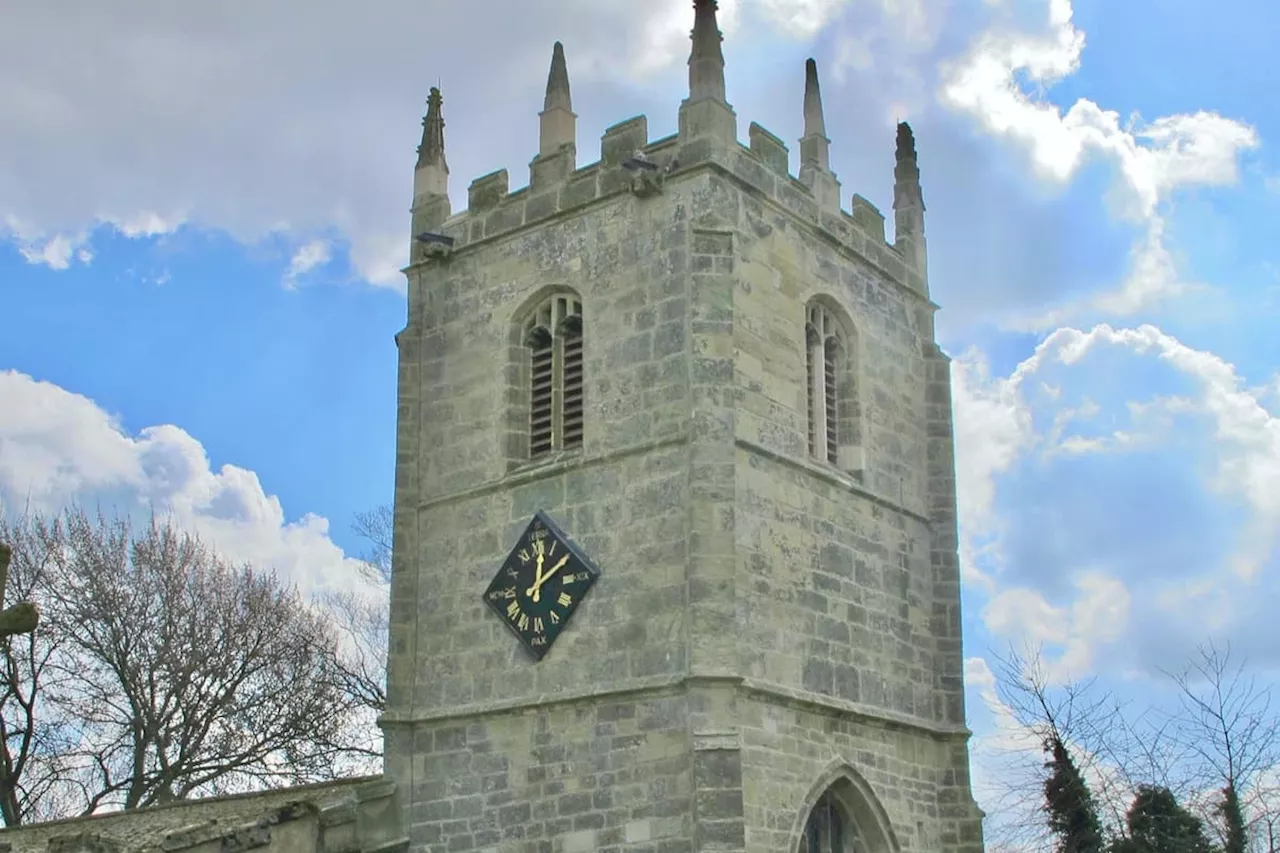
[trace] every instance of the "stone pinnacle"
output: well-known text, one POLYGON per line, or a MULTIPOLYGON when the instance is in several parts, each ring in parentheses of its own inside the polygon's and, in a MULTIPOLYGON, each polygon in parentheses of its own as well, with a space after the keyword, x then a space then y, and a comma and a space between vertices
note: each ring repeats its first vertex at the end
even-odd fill
POLYGON ((805 70, 804 115, 804 132, 806 136, 811 135, 825 136, 825 124, 816 63, 812 57, 806 61, 805 70))
POLYGON ((724 61, 721 46, 722 37, 716 19, 717 0, 694 0, 695 19, 691 37, 692 46, 689 63, 690 101, 711 98, 724 102, 725 98, 724 61))
POLYGON ((898 160, 909 159, 916 159, 914 135, 908 123, 904 121, 898 123, 897 127, 896 148, 896 156, 898 160))
POLYGON ((895 182, 902 185, 917 185, 917 193, 920 175, 918 167, 917 158, 913 133, 909 125, 905 122, 901 122, 897 125, 896 148, 895 182))
POLYGON ((550 110, 554 108, 572 109, 569 80, 562 42, 556 41, 553 47, 553 54, 547 82, 544 104, 544 110, 550 110))
POLYGON ((423 131, 422 142, 418 149, 417 167, 437 166, 447 174, 448 169, 445 157, 443 132, 444 126, 442 115, 442 96, 438 87, 431 87, 428 100, 428 109, 423 121, 423 131))

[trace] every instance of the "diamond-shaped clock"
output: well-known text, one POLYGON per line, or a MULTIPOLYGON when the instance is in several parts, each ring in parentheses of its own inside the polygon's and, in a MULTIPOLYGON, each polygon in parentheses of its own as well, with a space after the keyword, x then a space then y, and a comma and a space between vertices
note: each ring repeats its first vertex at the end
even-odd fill
POLYGON ((599 568, 540 510, 535 515, 484 593, 484 600, 513 632, 535 659, 542 660, 600 574, 599 568))

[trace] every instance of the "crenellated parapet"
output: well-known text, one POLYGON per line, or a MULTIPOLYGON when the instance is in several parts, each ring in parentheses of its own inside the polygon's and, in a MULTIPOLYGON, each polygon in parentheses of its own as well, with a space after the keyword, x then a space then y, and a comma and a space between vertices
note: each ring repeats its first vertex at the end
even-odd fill
POLYGON ((468 188, 466 210, 449 215, 438 90, 433 89, 423 146, 431 154, 425 168, 421 158, 414 210, 414 238, 410 264, 444 263, 477 243, 500 238, 604 199, 631 194, 638 204, 663 193, 670 184, 704 169, 716 170, 807 223, 831 243, 861 257, 889 278, 927 298, 928 291, 924 252, 923 206, 913 138, 905 123, 898 128, 894 206, 895 239, 887 242, 884 214, 864 197, 853 193, 847 209, 841 204, 841 186, 831 167, 816 61, 809 59, 805 65, 803 108, 804 132, 800 140, 798 175, 790 172, 790 151, 780 137, 757 123, 749 124, 745 146, 736 137, 736 115, 725 99, 720 32, 715 24, 715 0, 696 0, 688 97, 681 104, 677 134, 650 142, 646 116, 636 116, 607 128, 600 138, 598 161, 577 167, 576 115, 572 111, 567 62, 562 44, 554 45, 540 125, 539 150, 529 166, 529 184, 512 191, 506 168, 475 179, 468 188))
POLYGON ((504 169, 474 180, 468 189, 468 208, 448 218, 435 230, 452 240, 450 254, 434 250, 440 243, 423 240, 416 241, 410 265, 449 258, 475 244, 507 236, 524 228, 536 226, 567 212, 631 192, 641 204, 647 195, 702 168, 714 168, 807 222, 831 242, 859 255, 893 280, 924 294, 924 279, 909 265, 900 248, 886 241, 885 215, 862 195, 852 195, 849 210, 827 208, 801 180, 787 169, 787 147, 773 134, 756 123, 750 126, 750 146, 738 144, 728 149, 683 142, 675 135, 651 142, 644 139, 646 120, 642 115, 609 128, 601 139, 601 159, 567 173, 562 180, 540 186, 531 185, 510 191, 508 172, 504 169), (652 178, 624 163, 638 154, 654 166, 652 178), (647 192, 644 188, 647 179, 654 188, 647 192))

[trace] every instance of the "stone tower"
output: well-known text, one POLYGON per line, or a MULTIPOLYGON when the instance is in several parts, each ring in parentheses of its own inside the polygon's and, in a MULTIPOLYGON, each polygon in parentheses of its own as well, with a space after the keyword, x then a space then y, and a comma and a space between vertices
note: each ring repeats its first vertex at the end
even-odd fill
POLYGON ((415 852, 747 851, 777 853, 981 851, 981 815, 971 797, 964 709, 949 361, 936 344, 925 266, 924 209, 911 130, 898 127, 894 243, 886 242, 883 214, 855 194, 846 213, 831 166, 815 63, 805 66, 799 179, 789 174, 787 146, 754 123, 743 146, 727 100, 715 0, 696 0, 687 96, 674 136, 650 141, 643 115, 606 129, 597 162, 579 168, 565 51, 555 44, 528 187, 511 192, 506 169, 472 181, 464 213, 450 213, 441 92, 432 89, 414 183, 407 325, 400 333, 394 567, 385 759, 415 852), (541 661, 530 655, 482 596, 535 515, 542 512, 599 567, 600 576, 541 661))

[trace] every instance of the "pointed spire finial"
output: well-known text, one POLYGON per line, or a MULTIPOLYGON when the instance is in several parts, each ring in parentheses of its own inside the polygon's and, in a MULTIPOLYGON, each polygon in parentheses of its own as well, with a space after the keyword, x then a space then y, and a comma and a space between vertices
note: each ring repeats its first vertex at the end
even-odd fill
MULTIPOLYGON (((576 144, 576 115, 572 112, 569 80, 564 49, 561 42, 556 41, 553 46, 552 57, 548 76, 543 110, 539 115, 539 158, 552 158, 567 146, 573 148, 576 144)), ((569 169, 574 167, 574 159, 571 155, 569 169)))
POLYGON ((544 110, 549 110, 555 108, 572 109, 569 81, 563 46, 560 41, 556 41, 553 46, 553 52, 544 101, 544 110))
POLYGON ((709 98, 725 102, 724 60, 721 48, 722 36, 717 24, 716 13, 718 5, 716 0, 694 0, 695 19, 691 37, 692 47, 689 62, 690 101, 709 98))
POLYGON ((912 160, 916 159, 916 154, 914 136, 912 131, 908 123, 904 121, 900 121, 897 126, 896 149, 896 156, 898 160, 910 159, 912 160))
POLYGON ((447 176, 448 170, 445 158, 443 133, 444 123, 442 116, 442 97, 439 87, 432 87, 429 94, 427 113, 423 120, 423 132, 422 141, 418 149, 417 167, 434 166, 439 167, 447 176))
POLYGON ((825 136, 825 123, 816 63, 815 59, 811 58, 806 60, 805 73, 804 112, 804 130, 806 136, 813 135, 825 136))
POLYGON ((899 122, 897 128, 894 177, 895 245, 903 251, 905 257, 921 278, 921 286, 928 294, 927 273, 927 257, 924 216, 925 210, 914 138, 911 128, 906 122, 899 122))
MULTIPOLYGON (((805 63, 805 87, 803 107, 804 119, 804 135, 801 139, 801 180, 827 201, 831 201, 831 193, 825 189, 819 189, 817 183, 831 183, 825 178, 816 177, 815 172, 831 178, 830 169, 829 141, 825 135, 825 125, 816 62, 812 57, 805 63)), ((835 202, 837 209, 839 203, 837 194, 835 202)))
MULTIPOLYGON (((920 199, 919 180, 920 176, 913 132, 907 122, 898 122, 897 129, 895 159, 895 183, 906 190, 909 198, 920 199)), ((897 199, 903 198, 901 193, 895 193, 895 207, 899 206, 897 199)))

